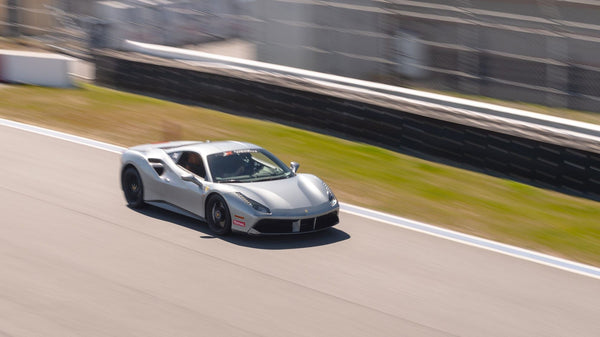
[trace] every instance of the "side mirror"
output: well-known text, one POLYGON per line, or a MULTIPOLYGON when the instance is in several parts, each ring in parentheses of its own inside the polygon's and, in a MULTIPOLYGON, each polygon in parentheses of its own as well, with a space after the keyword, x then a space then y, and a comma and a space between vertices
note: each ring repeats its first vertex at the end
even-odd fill
POLYGON ((192 182, 201 187, 203 186, 202 182, 199 178, 192 174, 186 174, 188 173, 181 175, 181 179, 184 181, 192 182))
POLYGON ((299 163, 293 161, 290 163, 290 167, 293 172, 296 173, 300 165, 299 163))

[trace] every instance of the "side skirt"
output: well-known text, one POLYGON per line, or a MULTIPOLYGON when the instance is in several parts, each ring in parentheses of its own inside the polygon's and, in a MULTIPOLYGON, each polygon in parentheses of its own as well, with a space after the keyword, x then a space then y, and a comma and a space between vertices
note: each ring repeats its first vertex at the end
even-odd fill
POLYGON ((153 200, 151 201, 144 201, 148 204, 176 213, 196 219, 205 222, 207 221, 204 218, 197 215, 193 213, 179 207, 164 201, 158 200, 153 200))

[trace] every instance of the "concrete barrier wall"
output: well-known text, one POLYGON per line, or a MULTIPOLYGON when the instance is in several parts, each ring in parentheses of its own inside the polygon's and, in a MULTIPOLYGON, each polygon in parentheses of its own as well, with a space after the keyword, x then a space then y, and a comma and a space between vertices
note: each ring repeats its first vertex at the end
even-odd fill
POLYGON ((0 81, 11 83, 16 83, 55 87, 69 87, 73 85, 70 75, 70 70, 72 65, 77 59, 57 54, 7 50, 0 50, 0 81))
POLYGON ((172 61, 151 57, 120 53, 98 51, 96 55, 97 82, 123 89, 155 94, 241 112, 288 123, 298 124, 399 151, 416 154, 497 175, 506 176, 519 181, 600 200, 600 145, 595 139, 588 145, 570 135, 554 134, 548 130, 529 128, 488 117, 467 124, 468 114, 454 118, 433 118, 433 110, 439 110, 437 116, 451 116, 450 109, 412 105, 408 103, 400 105, 396 101, 375 100, 345 93, 341 90, 329 90, 310 86, 298 79, 291 79, 266 73, 249 75, 235 70, 191 67, 172 61))

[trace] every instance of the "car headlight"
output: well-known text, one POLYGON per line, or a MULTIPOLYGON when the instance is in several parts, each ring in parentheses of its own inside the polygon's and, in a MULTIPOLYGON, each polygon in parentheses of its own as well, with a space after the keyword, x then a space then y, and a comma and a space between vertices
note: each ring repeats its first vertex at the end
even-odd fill
POLYGON ((264 205, 250 198, 239 192, 236 192, 236 195, 246 203, 254 209, 259 212, 268 214, 272 213, 270 209, 264 205))
POLYGON ((328 185, 324 182, 323 183, 324 187, 325 187, 329 202, 330 206, 332 207, 336 206, 338 201, 328 185))

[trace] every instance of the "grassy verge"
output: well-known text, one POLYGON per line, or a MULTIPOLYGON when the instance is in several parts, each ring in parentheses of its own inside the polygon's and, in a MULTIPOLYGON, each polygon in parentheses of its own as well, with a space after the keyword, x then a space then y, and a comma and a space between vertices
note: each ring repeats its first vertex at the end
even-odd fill
POLYGON ((329 183, 342 201, 383 211, 507 243, 600 266, 600 203, 564 195, 493 177, 425 161, 367 145, 318 134, 277 124, 174 103, 84 84, 81 89, 56 89, 25 86, 0 86, 0 117, 47 127, 125 146, 174 139, 234 139, 252 142, 265 147, 287 162, 295 160, 301 163, 301 171, 317 174, 329 183))

